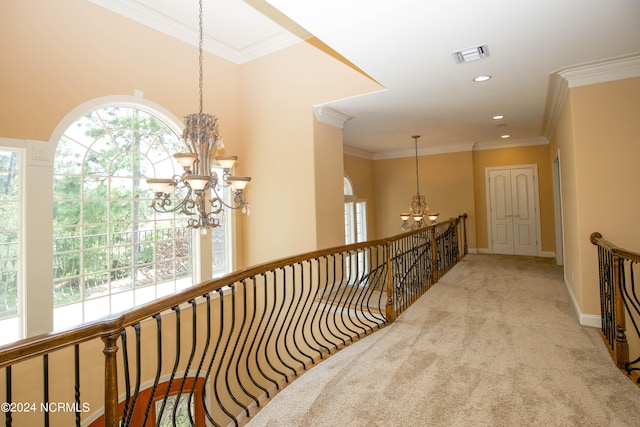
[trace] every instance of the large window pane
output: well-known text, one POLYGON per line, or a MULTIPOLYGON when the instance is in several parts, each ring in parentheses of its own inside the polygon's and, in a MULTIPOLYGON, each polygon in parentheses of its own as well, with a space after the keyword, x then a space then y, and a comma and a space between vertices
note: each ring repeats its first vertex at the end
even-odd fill
POLYGON ((95 318, 98 312, 102 315, 121 311, 184 287, 186 279, 192 285, 193 270, 192 231, 185 229, 185 223, 172 214, 157 215, 150 207, 153 195, 146 183, 146 177, 174 176, 182 173, 171 154, 184 150, 181 140, 168 126, 155 116, 139 109, 124 106, 98 109, 82 117, 67 130, 59 142, 55 156, 54 189, 54 328, 66 327, 95 318), (85 303, 83 310, 74 306, 79 300, 85 303))
POLYGON ((20 306, 19 301, 20 295, 22 263, 21 250, 22 182, 21 153, 17 151, 0 149, 0 327, 4 331, 0 336, 0 345, 20 338, 20 306))

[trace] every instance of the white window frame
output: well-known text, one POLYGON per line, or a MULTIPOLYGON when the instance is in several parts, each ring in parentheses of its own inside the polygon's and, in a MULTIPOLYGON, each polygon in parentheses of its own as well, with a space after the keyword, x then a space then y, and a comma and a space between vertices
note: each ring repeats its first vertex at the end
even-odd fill
MULTIPOLYGON (((367 240, 367 205, 365 199, 359 199, 355 197, 352 184, 349 178, 344 176, 344 196, 345 218, 345 244, 358 243, 363 242, 367 240)), ((357 256, 351 257, 352 259, 346 261, 346 271, 348 278, 350 275, 351 265, 357 265, 358 279, 368 272, 368 261, 363 252, 359 252, 357 256)))

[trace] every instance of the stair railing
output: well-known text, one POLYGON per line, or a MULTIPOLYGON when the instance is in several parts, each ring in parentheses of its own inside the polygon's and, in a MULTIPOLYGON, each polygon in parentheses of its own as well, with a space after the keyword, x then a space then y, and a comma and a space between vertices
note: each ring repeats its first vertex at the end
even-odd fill
POLYGON ((466 215, 391 238, 326 249, 263 264, 208 281, 118 315, 114 315, 67 331, 45 334, 0 347, 0 397, 6 425, 144 426, 149 425, 241 425, 279 390, 305 370, 342 348, 392 322, 454 264, 466 254, 466 215))
POLYGON ((619 247, 605 240, 600 233, 595 232, 590 235, 591 242, 597 246, 601 311, 601 334, 617 367, 625 371, 636 383, 640 384, 640 301, 636 287, 636 279, 640 274, 640 254, 619 247), (626 335, 629 323, 631 325, 630 336, 626 335))

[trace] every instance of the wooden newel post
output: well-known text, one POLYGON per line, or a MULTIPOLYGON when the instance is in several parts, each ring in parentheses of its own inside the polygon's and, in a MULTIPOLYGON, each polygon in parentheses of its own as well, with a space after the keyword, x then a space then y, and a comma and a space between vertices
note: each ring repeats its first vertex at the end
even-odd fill
POLYGON ((432 283, 434 284, 437 282, 439 273, 438 272, 437 257, 438 247, 436 237, 436 227, 434 224, 429 231, 430 235, 431 243, 431 250, 432 272, 432 283))
POLYGON ((466 229, 466 220, 468 216, 465 212, 462 216, 463 233, 463 256, 465 256, 468 252, 467 236, 466 229))
POLYGON ((117 427, 119 422, 118 390, 117 381, 117 353, 118 349, 117 342, 119 335, 116 333, 101 337, 104 343, 103 353, 105 357, 105 384, 104 407, 104 425, 108 427, 117 427))
POLYGON ((456 243, 456 261, 460 261, 463 257, 463 243, 462 241, 463 237, 461 216, 458 216, 455 220, 455 230, 454 228, 456 243))
POLYGON ((387 255, 386 260, 387 273, 386 280, 387 301, 386 306, 386 317, 389 324, 395 321, 396 316, 394 302, 394 291, 392 269, 392 252, 391 243, 387 242, 385 247, 387 255))
POLYGON ((615 340, 614 353, 616 366, 621 369, 625 369, 629 359, 629 348, 626 336, 626 326, 624 304, 622 296, 622 274, 624 274, 623 267, 620 263, 620 257, 614 252, 613 256, 614 282, 613 288, 615 293, 614 297, 615 311, 615 340))

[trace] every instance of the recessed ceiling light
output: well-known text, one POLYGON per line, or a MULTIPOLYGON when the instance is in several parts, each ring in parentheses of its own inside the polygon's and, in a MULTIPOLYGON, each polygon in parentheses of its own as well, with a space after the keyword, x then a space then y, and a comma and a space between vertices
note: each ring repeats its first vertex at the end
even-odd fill
POLYGON ((493 76, 485 75, 481 75, 476 77, 472 80, 475 82, 482 82, 490 80, 492 77, 493 76))
POLYGON ((502 115, 497 115, 493 116, 494 121, 495 120, 499 120, 504 118, 504 116, 502 115))
POLYGON ((510 137, 510 135, 506 134, 501 136, 502 139, 506 139, 510 137))

